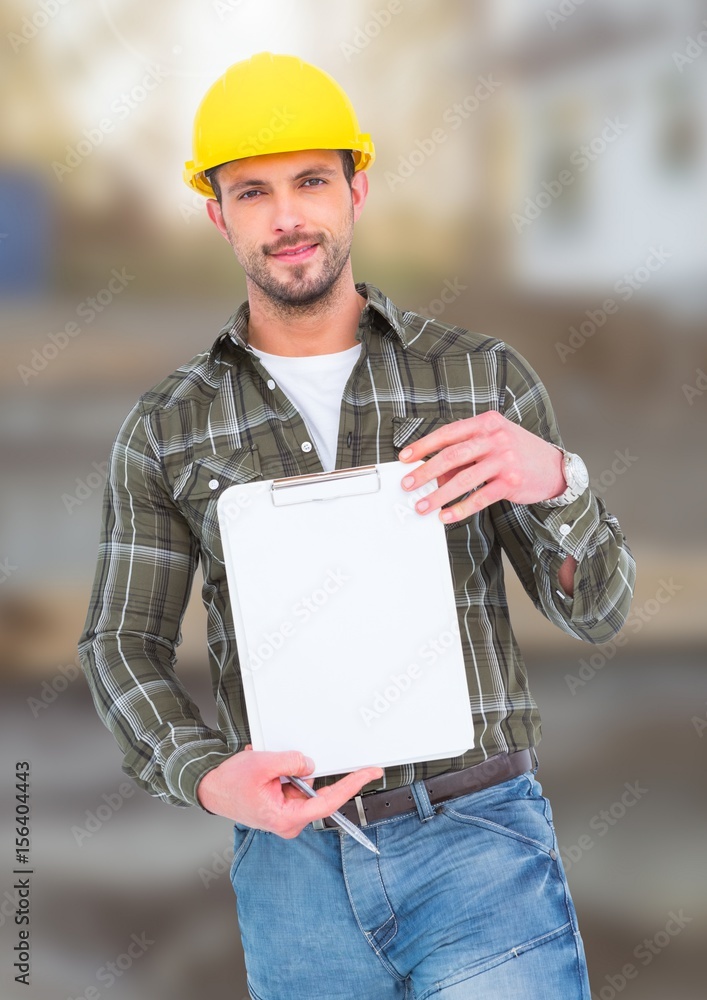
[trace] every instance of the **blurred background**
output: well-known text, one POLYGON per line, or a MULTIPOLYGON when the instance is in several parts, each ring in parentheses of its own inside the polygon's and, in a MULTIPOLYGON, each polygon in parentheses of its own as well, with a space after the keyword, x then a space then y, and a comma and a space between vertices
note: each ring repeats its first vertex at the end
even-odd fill
MULTIPOLYGON (((704 773, 707 721, 704 453, 707 404, 707 3, 690 0, 379 0, 170 0, 144 4, 128 0, 4 0, 0 137, 0 456, 0 652, 3 830, 0 919, 2 997, 184 1000, 199 995, 245 1000, 247 989, 230 882, 231 829, 225 820, 160 804, 126 782, 118 749, 94 712, 76 657, 95 564, 106 458, 121 421, 141 393, 211 342, 246 292, 237 264, 181 178, 195 108, 208 86, 229 64, 261 50, 294 53, 327 69, 345 88, 377 147, 371 194, 354 243, 354 276, 380 286, 398 304, 510 342, 530 361, 550 391, 566 446, 585 457, 595 490, 620 521, 639 563, 633 614, 617 643, 584 647, 542 619, 509 572, 512 617, 544 721, 539 778, 549 796, 598 998, 696 1000, 705 996, 703 951, 707 919, 704 773), (30 989, 15 982, 14 762, 31 762, 32 978, 30 989)), ((210 721, 214 721, 205 652, 205 626, 197 580, 186 620, 178 670, 210 721)))

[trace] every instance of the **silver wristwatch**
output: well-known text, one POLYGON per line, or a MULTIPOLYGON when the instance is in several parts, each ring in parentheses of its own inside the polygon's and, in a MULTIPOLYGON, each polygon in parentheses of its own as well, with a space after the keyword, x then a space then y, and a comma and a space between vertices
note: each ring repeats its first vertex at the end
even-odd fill
POLYGON ((567 505, 577 499, 589 487, 589 474, 585 464, 578 455, 566 451, 558 446, 553 444, 563 455, 563 473, 568 488, 558 496, 538 502, 537 506, 548 508, 567 505))

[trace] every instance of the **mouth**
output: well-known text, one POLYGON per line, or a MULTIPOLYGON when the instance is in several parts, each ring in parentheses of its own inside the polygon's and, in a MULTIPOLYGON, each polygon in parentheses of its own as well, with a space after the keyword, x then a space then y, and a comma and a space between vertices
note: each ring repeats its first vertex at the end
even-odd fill
POLYGON ((275 253, 270 255, 277 260, 285 262, 300 262, 311 258, 316 251, 318 244, 304 244, 298 247, 291 248, 275 253))

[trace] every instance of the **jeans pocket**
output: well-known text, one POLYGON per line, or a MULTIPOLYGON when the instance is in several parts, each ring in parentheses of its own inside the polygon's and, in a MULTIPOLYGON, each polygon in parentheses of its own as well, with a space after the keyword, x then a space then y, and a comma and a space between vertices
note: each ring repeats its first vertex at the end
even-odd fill
POLYGON ((549 801, 541 794, 540 787, 531 777, 523 775, 511 781, 485 791, 496 794, 473 793, 450 800, 438 807, 438 811, 452 822, 469 826, 486 832, 490 838, 496 835, 508 838, 529 848, 553 857, 557 856, 557 843, 549 801))
POLYGON ((253 841, 256 832, 256 828, 251 828, 238 824, 234 824, 234 853, 230 869, 230 880, 233 885, 237 873, 253 841))

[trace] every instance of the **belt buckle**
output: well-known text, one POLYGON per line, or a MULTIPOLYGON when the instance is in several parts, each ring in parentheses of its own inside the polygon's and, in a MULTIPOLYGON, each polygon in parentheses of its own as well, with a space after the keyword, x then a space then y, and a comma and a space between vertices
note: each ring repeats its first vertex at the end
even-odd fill
MULTIPOLYGON (((356 806, 359 822, 361 827, 366 827, 368 824, 364 809, 361 794, 355 796, 353 800, 356 806)), ((312 828, 317 831, 332 829, 324 824, 324 818, 313 820, 311 823, 312 828)))
POLYGON ((359 821, 361 828, 367 827, 368 823, 365 813, 365 810, 363 805, 362 796, 359 794, 354 797, 354 802, 356 806, 359 821))

